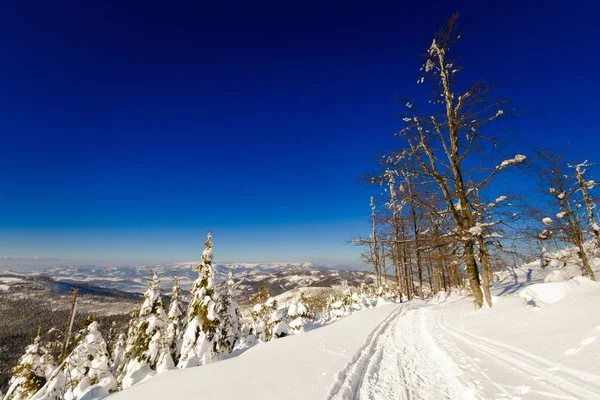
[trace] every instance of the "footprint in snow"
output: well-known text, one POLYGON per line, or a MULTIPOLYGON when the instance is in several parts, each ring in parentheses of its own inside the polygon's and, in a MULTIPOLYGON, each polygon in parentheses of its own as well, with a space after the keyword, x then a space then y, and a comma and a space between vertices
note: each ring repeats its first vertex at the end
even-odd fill
POLYGON ((523 395, 527 394, 530 390, 530 387, 523 385, 518 388, 519 394, 523 395))
POLYGON ((583 348, 579 347, 577 348, 571 348, 565 351, 564 354, 567 356, 571 356, 576 354, 583 348))
POLYGON ((581 341, 579 346, 575 348, 568 349, 564 354, 567 356, 571 356, 576 354, 582 350, 584 346, 586 346, 596 341, 597 340, 597 336, 591 336, 581 341))
POLYGON ((585 346, 590 344, 596 341, 597 339, 596 335, 591 337, 587 338, 583 340, 580 344, 581 346, 585 346))

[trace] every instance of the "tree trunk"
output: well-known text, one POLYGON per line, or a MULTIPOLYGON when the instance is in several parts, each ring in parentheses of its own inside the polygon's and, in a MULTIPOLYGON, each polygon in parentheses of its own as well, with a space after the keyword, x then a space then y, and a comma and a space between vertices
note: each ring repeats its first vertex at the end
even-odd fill
POLYGON ((470 240, 463 243, 463 249, 465 258, 466 270, 470 287, 474 297, 474 300, 478 308, 481 308, 483 304, 483 296, 480 283, 478 270, 477 265, 475 258, 474 243, 470 240))
POLYGON ((584 248, 583 245, 582 241, 579 237, 577 240, 578 254, 582 262, 584 268, 590 277, 591 280, 595 281, 595 275, 589 263, 589 261, 584 248))
POLYGON ((483 294, 484 292, 485 299, 489 307, 492 307, 492 299, 490 291, 490 282, 491 268, 489 259, 489 255, 487 249, 487 245, 483 239, 479 237, 479 247, 480 257, 482 268, 483 294))

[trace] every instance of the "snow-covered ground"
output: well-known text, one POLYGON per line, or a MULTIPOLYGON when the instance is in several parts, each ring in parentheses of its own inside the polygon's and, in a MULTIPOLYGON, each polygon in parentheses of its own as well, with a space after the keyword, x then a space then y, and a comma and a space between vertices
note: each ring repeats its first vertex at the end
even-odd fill
MULTIPOLYGON (((522 400, 531 399, 600 399, 600 315, 597 308, 600 303, 600 284, 576 275, 580 273, 576 265, 569 261, 569 254, 555 255, 543 269, 539 260, 500 275, 501 280, 493 285, 494 307, 475 311, 471 297, 441 294, 429 301, 415 301, 398 305, 387 305, 360 312, 305 334, 284 338, 256 346, 236 357, 202 367, 167 372, 113 396, 117 399, 190 399, 194 398, 243 399, 464 399, 522 400)), ((600 260, 594 259, 594 269, 599 270, 600 260)))
POLYGON ((0 277, 0 291, 7 291, 9 290, 11 285, 13 285, 17 283, 22 283, 23 281, 22 279, 14 277, 0 277))
POLYGON ((304 334, 277 339, 251 348, 239 356, 200 367, 165 372, 138 385, 113 395, 110 399, 195 399, 199 398, 216 399, 321 399, 326 398, 336 378, 337 373, 343 369, 369 338, 375 326, 387 326, 384 320, 397 315, 397 305, 387 305, 354 314, 326 327, 310 331, 304 334))

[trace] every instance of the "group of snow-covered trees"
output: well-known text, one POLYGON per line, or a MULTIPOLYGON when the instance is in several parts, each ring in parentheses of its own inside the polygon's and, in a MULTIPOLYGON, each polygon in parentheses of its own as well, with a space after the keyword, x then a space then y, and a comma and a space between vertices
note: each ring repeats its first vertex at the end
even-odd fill
POLYGON ((399 292, 388 286, 380 286, 377 288, 363 283, 360 287, 355 288, 344 286, 340 294, 329 296, 325 310, 325 319, 334 320, 347 316, 355 312, 385 304, 392 302, 397 302, 401 301, 399 292))
POLYGON ((404 100, 403 127, 396 135, 401 145, 379 159, 379 171, 366 176, 365 183, 383 188, 381 196, 371 199, 372 230, 368 238, 358 238, 352 241, 367 247, 363 258, 374 267, 378 286, 385 285, 390 277, 395 281, 395 287, 409 299, 468 285, 479 308, 485 303, 492 307, 490 286, 494 278, 494 271, 503 261, 503 254, 506 250, 506 231, 519 232, 522 239, 527 230, 518 224, 528 218, 527 228, 540 224, 542 219, 532 220, 533 211, 517 204, 518 196, 504 194, 495 183, 499 177, 515 176, 515 170, 532 172, 543 180, 543 193, 552 197, 557 218, 542 218, 546 227, 541 235, 528 235, 530 240, 546 240, 557 235, 577 248, 584 274, 596 279, 587 259, 584 243, 592 238, 600 249, 600 229, 594 213, 597 201, 590 192, 597 184, 586 176, 590 166, 587 162, 571 165, 542 150, 531 160, 524 155, 512 152, 504 156, 508 148, 498 134, 500 122, 513 112, 507 101, 491 99, 494 87, 481 80, 465 87, 458 79, 462 68, 452 50, 461 37, 456 32, 458 15, 454 15, 436 35, 426 52, 417 85, 431 84, 428 101, 404 100), (547 168, 535 168, 544 162, 547 168))
POLYGON ((89 319, 75 337, 68 355, 62 360, 55 360, 42 341, 39 333, 20 360, 14 371, 5 400, 37 399, 42 400, 59 399, 76 400, 86 398, 101 398, 119 389, 129 387, 149 377, 168 369, 189 367, 209 363, 230 353, 241 338, 240 317, 237 304, 231 292, 231 275, 224 290, 214 286, 214 275, 212 234, 209 232, 201 263, 197 266, 198 278, 193 285, 189 306, 185 309, 181 297, 179 282, 175 278, 168 310, 165 310, 158 277, 154 272, 140 307, 134 310, 126 333, 109 332, 113 336, 110 348, 100 332, 97 322, 89 319))
POLYGON ((61 399, 74 400, 103 398, 112 392, 127 388, 166 370, 203 365, 223 358, 237 348, 244 349, 256 344, 291 335, 301 334, 317 325, 346 316, 356 311, 398 300, 398 292, 382 286, 377 289, 364 284, 359 288, 344 287, 328 298, 323 310, 310 310, 308 299, 301 290, 296 297, 281 303, 269 296, 254 306, 247 321, 243 323, 233 292, 233 282, 231 272, 223 284, 215 285, 212 234, 209 232, 201 262, 197 267, 198 277, 192 287, 187 308, 182 298, 178 278, 174 279, 169 305, 166 309, 161 292, 159 277, 153 272, 140 306, 133 309, 126 331, 120 332, 114 323, 107 332, 106 338, 101 334, 99 324, 91 318, 86 319, 62 358, 54 356, 58 353, 49 350, 55 343, 50 340, 43 340, 40 331, 15 368, 5 400, 20 400, 29 399, 48 400, 61 399))
POLYGON ((264 342, 278 338, 302 333, 312 325, 316 319, 320 319, 320 314, 310 312, 306 304, 306 298, 301 292, 299 297, 288 304, 280 307, 276 299, 270 296, 264 303, 256 304, 253 308, 251 313, 252 319, 252 325, 250 331, 250 340, 255 340, 264 342))
POLYGON ((10 386, 4 398, 6 400, 36 399, 41 400, 57 400, 61 399, 72 400, 86 398, 102 398, 117 389, 117 381, 111 370, 111 358, 108 351, 107 344, 99 330, 98 323, 91 320, 87 320, 84 327, 77 333, 73 345, 73 349, 68 356, 57 364, 59 360, 55 360, 42 342, 39 332, 32 344, 28 346, 24 355, 20 358, 10 382, 10 386))

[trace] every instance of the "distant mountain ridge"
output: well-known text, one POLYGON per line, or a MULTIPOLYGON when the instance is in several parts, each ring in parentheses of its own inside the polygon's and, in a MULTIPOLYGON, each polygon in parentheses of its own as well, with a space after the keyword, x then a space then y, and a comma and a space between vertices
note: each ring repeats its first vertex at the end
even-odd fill
MULTIPOLYGON (((216 266, 216 281, 223 282, 229 272, 233 274, 235 294, 242 301, 258 291, 259 286, 268 286, 273 296, 298 287, 330 287, 346 283, 351 286, 355 286, 366 280, 372 280, 372 275, 362 271, 337 269, 327 266, 321 266, 308 262, 291 262, 287 263, 242 263, 220 264, 216 266)), ((196 267, 199 262, 180 262, 176 263, 147 266, 123 267, 102 267, 91 265, 57 267, 29 273, 28 275, 48 276, 57 281, 85 283, 93 286, 109 288, 132 293, 142 293, 146 290, 151 271, 155 271, 160 278, 161 286, 166 293, 170 290, 173 278, 178 276, 183 291, 190 290, 193 282, 199 276, 196 267)))

